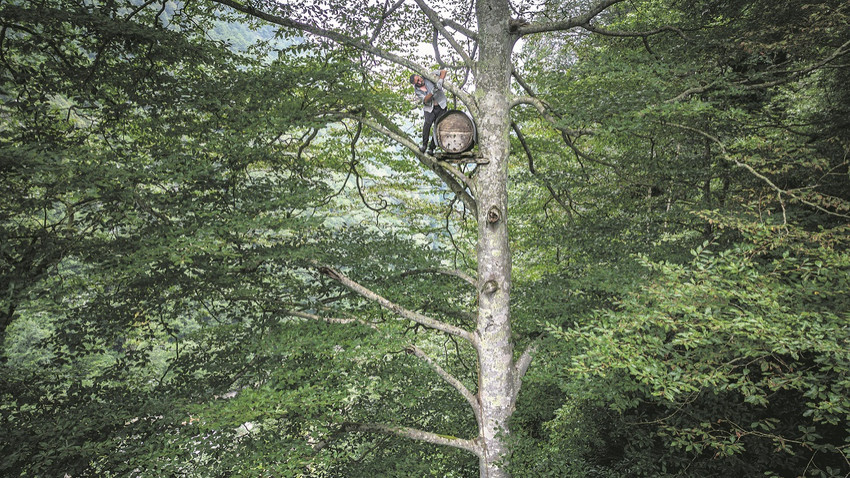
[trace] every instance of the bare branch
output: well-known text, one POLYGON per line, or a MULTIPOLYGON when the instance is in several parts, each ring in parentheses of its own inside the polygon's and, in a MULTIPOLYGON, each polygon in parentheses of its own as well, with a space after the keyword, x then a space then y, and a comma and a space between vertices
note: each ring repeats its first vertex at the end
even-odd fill
POLYGON ((515 407, 518 396, 521 389, 523 378, 527 371, 531 363, 534 354, 537 350, 540 343, 540 339, 537 339, 529 345, 521 355, 519 359, 515 363, 513 369, 513 390, 510 398, 511 408, 515 407))
POLYGON ((384 24, 387 17, 393 13, 403 4, 405 0, 397 0, 395 4, 388 8, 382 15, 377 25, 374 30, 369 42, 369 44, 373 44, 377 38, 379 36, 384 24))
POLYGON ((364 206, 371 211, 379 213, 384 210, 389 206, 388 202, 383 198, 379 198, 380 202, 379 206, 373 206, 369 204, 363 190, 364 182, 360 174, 357 169, 357 159, 356 144, 358 141, 362 131, 363 124, 358 121, 357 127, 350 144, 351 160, 349 163, 350 173, 355 176, 355 183, 358 194, 364 206))
POLYGON ((529 146, 522 132, 517 124, 512 121, 511 125, 526 154, 529 166, 529 170, 533 176, 538 177, 543 183, 552 196, 556 201, 567 213, 570 218, 572 218, 572 210, 563 201, 551 185, 547 178, 538 176, 537 172, 534 166, 534 158, 529 146))
POLYGON ((533 97, 537 97, 536 93, 535 93, 531 87, 522 77, 517 69, 515 65, 512 65, 512 69, 511 74, 526 93, 529 96, 533 97))
POLYGON ((716 82, 705 86, 689 88, 677 96, 664 101, 667 103, 674 103, 689 98, 691 95, 703 93, 707 91, 716 86, 716 82))
MULTIPOLYGON (((340 433, 361 432, 368 432, 401 437, 408 438, 415 440, 439 445, 443 445, 466 450, 480 457, 483 453, 478 443, 474 440, 463 439, 448 435, 443 435, 424 431, 408 427, 389 425, 376 423, 345 423, 340 431, 334 434, 331 439, 340 433)), ((328 445, 326 440, 314 446, 314 450, 319 450, 328 445)))
POLYGON ((369 43, 333 30, 326 29, 313 24, 309 24, 255 9, 251 6, 242 4, 234 0, 213 0, 214 2, 234 9, 247 15, 262 19, 268 22, 314 35, 334 41, 340 44, 349 46, 364 52, 369 53, 415 71, 421 71, 425 69, 411 60, 374 46, 369 43))
POLYGON ((463 329, 440 321, 410 310, 403 307, 383 297, 361 285, 340 272, 330 267, 315 264, 320 273, 340 283, 347 288, 367 299, 371 300, 392 311, 404 318, 429 328, 441 331, 468 340, 471 344, 476 344, 475 336, 471 333, 463 329))
POLYGON ((607 8, 618 3, 626 0, 603 0, 591 7, 589 11, 582 15, 570 18, 564 21, 544 23, 534 23, 517 28, 516 33, 518 36, 522 36, 544 32, 568 30, 580 26, 586 25, 594 18, 607 8))
POLYGON ((422 0, 415 0, 415 1, 419 7, 428 18, 432 24, 449 43, 467 64, 471 66, 474 64, 473 60, 469 57, 463 47, 459 44, 457 42, 451 33, 447 31, 437 13, 433 10, 422 0))
POLYGON ((522 380, 530 365, 533 357, 539 347, 540 343, 539 339, 536 340, 527 347, 515 364, 514 371, 515 390, 518 391, 520 388, 522 380))
POLYGON ((478 39, 477 33, 471 30, 459 23, 451 19, 442 19, 441 22, 443 25, 453 29, 457 31, 473 41, 478 39))
POLYGON ((414 345, 407 346, 408 351, 424 361, 445 381, 460 393, 471 407, 476 417, 477 423, 481 424, 481 409, 477 397, 473 394, 455 377, 446 371, 429 356, 423 351, 414 345))

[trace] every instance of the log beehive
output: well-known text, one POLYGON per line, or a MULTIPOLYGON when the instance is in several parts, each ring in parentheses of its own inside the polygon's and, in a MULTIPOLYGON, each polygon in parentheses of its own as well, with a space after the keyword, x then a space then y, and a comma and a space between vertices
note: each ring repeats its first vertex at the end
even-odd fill
POLYGON ((449 110, 436 121, 434 133, 437 144, 442 149, 448 153, 462 153, 467 151, 472 148, 477 138, 475 125, 472 119, 467 113, 457 110, 449 110))

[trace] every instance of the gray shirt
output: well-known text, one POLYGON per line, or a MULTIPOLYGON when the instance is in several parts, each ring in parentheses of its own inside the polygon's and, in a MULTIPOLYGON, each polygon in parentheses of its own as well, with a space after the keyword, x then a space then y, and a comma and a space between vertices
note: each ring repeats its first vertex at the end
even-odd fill
MULTIPOLYGON (((420 102, 422 102, 429 92, 433 94, 431 101, 427 104, 422 105, 425 112, 432 112, 434 102, 440 105, 441 108, 445 109, 447 105, 447 97, 442 89, 435 91, 435 85, 432 81, 423 78, 425 82, 425 90, 418 87, 414 87, 415 93, 420 102)), ((439 71, 434 71, 433 75, 439 78, 439 71)))

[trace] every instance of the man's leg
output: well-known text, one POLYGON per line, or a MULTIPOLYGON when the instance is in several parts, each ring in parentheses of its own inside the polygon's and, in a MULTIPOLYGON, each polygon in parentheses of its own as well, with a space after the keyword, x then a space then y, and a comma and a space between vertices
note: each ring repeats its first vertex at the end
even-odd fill
MULTIPOLYGON (((431 113, 429 113, 431 116, 427 127, 428 129, 427 135, 430 139, 429 138, 430 143, 428 148, 429 154, 433 155, 436 145, 433 135, 430 134, 431 127, 446 111, 445 109, 435 104, 433 109, 431 113)), ((425 141, 422 142, 425 144, 425 141)))
POLYGON ((430 112, 425 112, 424 115, 423 133, 422 144, 419 150, 424 153, 426 149, 429 145, 429 140, 430 138, 431 149, 433 152, 434 145, 433 140, 431 137, 431 129, 434 122, 436 118, 435 111, 433 110, 430 112))

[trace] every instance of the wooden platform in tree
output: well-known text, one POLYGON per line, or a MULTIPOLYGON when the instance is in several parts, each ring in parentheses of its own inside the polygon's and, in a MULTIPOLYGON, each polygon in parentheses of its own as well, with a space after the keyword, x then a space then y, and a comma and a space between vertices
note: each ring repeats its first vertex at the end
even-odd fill
POLYGON ((477 152, 469 151, 471 152, 457 153, 438 152, 434 156, 437 160, 455 163, 466 163, 487 164, 490 162, 477 152))

